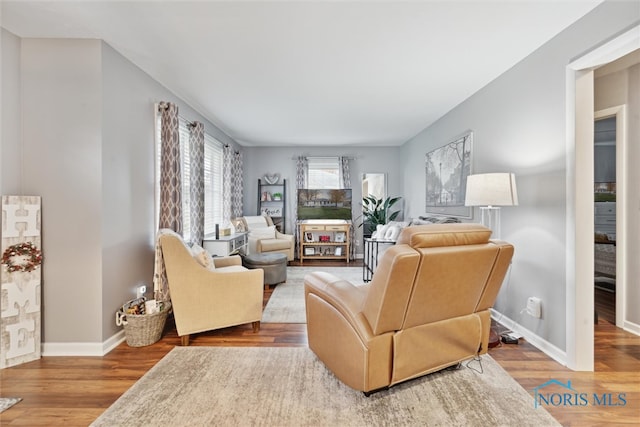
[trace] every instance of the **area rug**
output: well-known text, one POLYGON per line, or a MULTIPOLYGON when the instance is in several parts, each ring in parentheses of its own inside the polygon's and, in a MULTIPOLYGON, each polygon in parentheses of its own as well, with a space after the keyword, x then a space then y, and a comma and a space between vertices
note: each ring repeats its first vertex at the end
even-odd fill
POLYGON ((276 286, 263 312, 262 323, 306 323, 306 316, 304 298, 304 276, 314 271, 322 271, 330 273, 356 284, 362 284, 362 267, 325 267, 318 266, 314 267, 287 267, 287 281, 276 286))
POLYGON ((3 412, 22 400, 22 398, 0 398, 0 413, 3 412))
POLYGON ((92 426, 291 426, 488 426, 560 426, 544 408, 534 408, 533 398, 488 355, 483 355, 481 364, 473 361, 471 365, 475 370, 464 366, 458 370, 435 373, 368 396, 344 385, 305 347, 176 347, 150 370, 95 421, 92 426))

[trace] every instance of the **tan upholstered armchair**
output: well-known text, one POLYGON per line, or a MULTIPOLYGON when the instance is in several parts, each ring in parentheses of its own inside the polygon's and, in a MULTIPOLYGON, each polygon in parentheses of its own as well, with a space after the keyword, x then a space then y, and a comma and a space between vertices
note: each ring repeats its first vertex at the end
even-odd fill
POLYGON ((385 252, 371 281, 367 285, 355 286, 328 273, 316 272, 305 277, 305 294, 309 347, 341 381, 353 388, 368 393, 448 367, 487 351, 490 327, 490 312, 513 255, 513 246, 505 242, 489 240, 491 230, 478 224, 440 224, 408 227, 403 230, 396 244, 385 252))
POLYGON ((180 237, 175 235, 163 235, 159 238, 178 335, 181 337, 182 345, 188 345, 190 334, 252 322, 255 333, 259 330, 262 315, 263 293, 263 271, 259 269, 250 270, 243 267, 239 256, 203 259, 196 254, 195 258, 180 237), (211 260, 215 265, 208 265, 211 260))
POLYGON ((249 232, 249 254, 262 253, 282 253, 287 255, 287 261, 293 261, 295 252, 295 236, 281 233, 277 230, 272 220, 269 216, 243 216, 241 220, 246 231, 249 232))

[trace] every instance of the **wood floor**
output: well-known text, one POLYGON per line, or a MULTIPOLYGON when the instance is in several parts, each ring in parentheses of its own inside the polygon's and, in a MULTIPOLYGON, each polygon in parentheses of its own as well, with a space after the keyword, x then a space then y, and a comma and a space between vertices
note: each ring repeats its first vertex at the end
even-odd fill
MULTIPOLYGON (((0 370, 0 397, 22 397, 23 401, 0 414, 0 426, 87 426, 166 354, 181 342, 172 323, 168 322, 164 337, 158 342, 148 347, 132 348, 123 343, 104 357, 47 357, 15 367, 0 370)), ((640 337, 625 332, 602 319, 596 327, 596 372, 574 372, 562 366, 531 345, 521 340, 519 345, 504 345, 490 349, 490 354, 533 396, 533 389, 551 379, 563 382, 571 381, 571 387, 581 393, 604 395, 609 392, 620 403, 618 393, 624 393, 625 406, 546 407, 563 426, 591 426, 640 425, 640 337)), ((253 333, 250 324, 192 336, 192 346, 307 346, 305 324, 262 324, 259 333, 253 333)), ((265 304, 271 294, 270 290, 265 292, 265 304)))

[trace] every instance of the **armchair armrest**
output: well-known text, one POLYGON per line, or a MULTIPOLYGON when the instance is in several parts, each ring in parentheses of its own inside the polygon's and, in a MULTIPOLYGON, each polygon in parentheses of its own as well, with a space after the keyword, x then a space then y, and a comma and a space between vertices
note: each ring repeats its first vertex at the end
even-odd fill
POLYGON ((292 244, 294 241, 294 235, 286 234, 282 233, 277 230, 275 234, 277 239, 284 239, 289 240, 292 244))

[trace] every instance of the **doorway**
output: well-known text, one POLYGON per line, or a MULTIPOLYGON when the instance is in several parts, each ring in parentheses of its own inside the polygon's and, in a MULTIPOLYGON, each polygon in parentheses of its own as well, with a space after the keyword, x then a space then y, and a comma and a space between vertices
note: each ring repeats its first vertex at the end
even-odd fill
POLYGON ((616 116, 608 116, 602 112, 596 112, 594 128, 594 270, 594 292, 595 324, 602 323, 616 324, 616 319, 616 178, 616 116))

